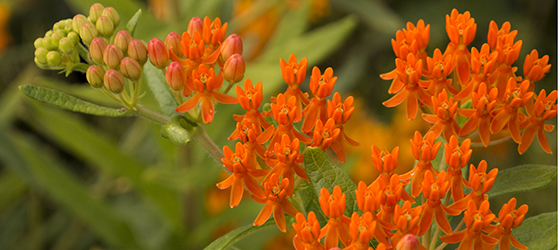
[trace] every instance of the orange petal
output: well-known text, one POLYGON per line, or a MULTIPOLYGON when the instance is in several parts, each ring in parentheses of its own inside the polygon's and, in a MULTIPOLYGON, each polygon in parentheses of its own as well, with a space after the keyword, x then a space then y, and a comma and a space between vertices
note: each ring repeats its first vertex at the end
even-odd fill
POLYGON ((217 187, 222 190, 227 188, 231 186, 233 182, 234 176, 233 174, 231 175, 223 181, 217 184, 217 187))
POLYGON ((240 202, 243 195, 243 185, 242 180, 243 179, 234 177, 233 180, 232 187, 231 185, 230 203, 230 207, 233 208, 237 206, 240 202))
POLYGON ((199 102, 201 98, 204 95, 201 93, 197 93, 175 109, 176 111, 180 113, 188 111, 195 107, 199 102))
POLYGON ((238 103, 238 101, 237 97, 235 97, 221 93, 222 92, 212 91, 209 95, 211 96, 217 101, 221 103, 227 104, 231 104, 238 103))
POLYGON ((406 89, 402 89, 401 91, 396 94, 388 100, 384 102, 383 103, 384 106, 389 107, 393 107, 398 105, 402 103, 406 97, 408 92, 406 89))
POLYGON ((286 232, 286 222, 284 214, 284 212, 281 205, 279 204, 274 204, 273 209, 273 216, 276 223, 278 227, 282 232, 286 232))
POLYGON ((544 128, 539 128, 537 136, 539 143, 545 152, 549 154, 552 154, 552 151, 550 147, 546 137, 544 128))
POLYGON ((528 148, 531 144, 537 132, 537 127, 533 126, 529 126, 524 130, 522 135, 521 142, 518 147, 518 150, 519 154, 523 154, 528 148))
POLYGON ((267 201, 261 210, 257 217, 253 223, 254 226, 259 226, 263 224, 267 221, 270 216, 272 212, 273 205, 274 205, 272 201, 267 201))

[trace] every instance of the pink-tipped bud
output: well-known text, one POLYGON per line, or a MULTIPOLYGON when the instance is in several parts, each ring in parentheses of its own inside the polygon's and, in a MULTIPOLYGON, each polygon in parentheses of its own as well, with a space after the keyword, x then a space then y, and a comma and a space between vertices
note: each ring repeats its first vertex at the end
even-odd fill
POLYGON ((195 31, 199 32, 202 36, 203 23, 203 20, 199 17, 193 17, 190 21, 188 25, 187 31, 189 35, 193 35, 195 31))
POLYGON ((412 234, 407 234, 399 241, 397 246, 396 249, 397 250, 418 250, 420 245, 418 238, 418 237, 412 234))
POLYGON ((177 62, 171 62, 167 68, 166 74, 165 77, 167 82, 171 89, 175 91, 179 91, 183 89, 186 81, 186 73, 184 68, 177 62))
POLYGON ((80 30, 79 34, 85 44, 89 46, 92 40, 99 35, 97 30, 93 24, 89 22, 85 22, 81 25, 80 30))
POLYGON ((125 57, 125 58, 121 60, 120 69, 121 73, 126 77, 136 82, 137 81, 141 78, 142 74, 142 66, 134 59, 129 57, 125 57))
POLYGON ((146 46, 143 42, 138 39, 134 39, 129 43, 127 53, 128 51, 128 56, 136 60, 141 64, 139 65, 144 65, 148 59, 148 51, 146 46))
POLYGON ((107 46, 107 44, 102 38, 98 37, 97 37, 92 40, 90 47, 90 56, 93 61, 98 64, 102 65, 104 62, 103 54, 107 46))
POLYGON ((124 78, 122 74, 117 71, 113 69, 110 69, 105 72, 104 77, 104 84, 107 89, 113 93, 118 94, 122 92, 124 88, 124 78))
POLYGON ((158 68, 160 69, 166 67, 169 63, 169 55, 168 50, 164 43, 159 39, 157 38, 153 38, 148 44, 148 52, 149 58, 152 64, 158 68))
POLYGON ((240 81, 244 78, 245 67, 245 63, 243 58, 242 56, 238 54, 234 54, 228 58, 224 64, 223 69, 223 75, 224 79, 225 79, 231 83, 236 83, 240 81))
POLYGON ((81 14, 78 14, 74 16, 72 20, 72 28, 74 32, 79 33, 80 33, 80 28, 82 24, 90 21, 85 16, 81 14))
POLYGON ((120 17, 117 11, 112 7, 107 7, 103 9, 102 16, 106 16, 107 17, 111 20, 114 25, 115 28, 119 25, 120 21, 120 17))
POLYGON ((88 83, 94 88, 99 88, 103 87, 104 83, 104 79, 105 71, 100 67, 96 65, 92 65, 87 69, 86 76, 88 83))
POLYGON ((114 25, 112 21, 107 17, 103 16, 100 16, 97 20, 96 25, 95 25, 100 35, 107 38, 113 35, 114 29, 114 25))
POLYGON ((121 30, 115 35, 114 44, 118 46, 116 47, 119 47, 123 53, 127 53, 128 45, 133 39, 133 38, 128 31, 124 30, 121 30))
POLYGON ((231 55, 237 54, 242 55, 243 50, 243 46, 241 38, 237 35, 235 34, 231 34, 233 35, 228 36, 226 40, 224 42, 221 47, 220 56, 222 62, 227 60, 231 55))
POLYGON ((172 50, 175 55, 179 57, 183 57, 183 54, 181 48, 181 42, 182 38, 181 37, 178 33, 174 32, 170 32, 167 36, 165 40, 165 44, 168 48, 172 50))
POLYGON ((102 17, 103 10, 105 9, 103 5, 99 3, 96 3, 91 6, 89 11, 89 15, 88 19, 93 23, 95 24, 97 20, 101 15, 102 17))
POLYGON ((103 60, 108 67, 112 69, 118 69, 122 60, 124 56, 121 50, 114 44, 109 44, 105 49, 103 55, 103 60))

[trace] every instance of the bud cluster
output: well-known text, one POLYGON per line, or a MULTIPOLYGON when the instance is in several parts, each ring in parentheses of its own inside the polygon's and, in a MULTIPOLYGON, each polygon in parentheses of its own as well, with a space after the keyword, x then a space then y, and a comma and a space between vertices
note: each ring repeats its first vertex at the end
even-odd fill
POLYGON ((114 8, 110 7, 105 7, 99 3, 95 3, 90 7, 89 16, 87 17, 81 14, 75 15, 73 19, 73 23, 72 27, 74 31, 78 33, 86 45, 89 45, 95 37, 110 38, 113 34, 120 22, 120 16, 114 8))
POLYGON ((54 69, 56 70, 65 68, 72 64, 79 63, 80 59, 77 49, 80 39, 79 35, 75 32, 74 32, 72 27, 73 23, 72 19, 66 19, 58 22, 53 25, 53 29, 46 32, 44 37, 37 38, 34 42, 35 52, 34 62, 41 68, 48 69, 54 69))

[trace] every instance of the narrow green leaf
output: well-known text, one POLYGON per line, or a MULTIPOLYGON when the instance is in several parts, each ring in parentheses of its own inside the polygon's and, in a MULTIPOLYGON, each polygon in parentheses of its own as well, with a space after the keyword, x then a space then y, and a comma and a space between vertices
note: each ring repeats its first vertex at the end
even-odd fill
POLYGON ((528 249, 550 250, 557 248, 557 230, 558 232, 557 223, 557 212, 552 212, 548 213, 544 213, 524 220, 524 222, 517 228, 512 231, 513 236, 521 243, 528 247, 528 249))
POLYGON ((138 10, 131 18, 127 23, 125 27, 126 32, 127 31, 133 36, 138 23, 140 17, 142 13, 142 11, 143 10, 139 9, 138 10))
POLYGON ((327 153, 318 148, 312 147, 308 147, 304 153, 304 167, 310 182, 318 198, 320 195, 320 190, 324 187, 331 193, 333 192, 333 188, 337 185, 341 188, 342 192, 346 194, 346 206, 345 215, 351 216, 353 212, 360 212, 356 202, 355 191, 357 188, 353 181, 350 178, 347 173, 342 170, 331 161, 327 153))
POLYGON ((179 145, 186 145, 191 139, 190 133, 186 130, 182 124, 186 123, 185 117, 181 115, 177 115, 171 119, 169 123, 161 127, 161 135, 166 138, 179 145))
POLYGON ((300 7, 294 10, 288 9, 275 30, 270 42, 266 45, 271 48, 279 46, 295 37, 299 36, 307 29, 308 23, 309 10, 311 6, 311 1, 307 0, 302 2, 300 7))
POLYGON ((501 195, 538 189, 549 185, 556 179, 558 170, 556 166, 536 165, 522 165, 505 170, 499 171, 492 189, 487 193, 490 199, 491 198, 501 195))
POLYGON ((144 67, 144 75, 143 80, 150 90, 157 101, 159 105, 161 111, 165 116, 172 117, 178 114, 175 109, 178 105, 170 91, 170 89, 165 81, 162 71, 151 64, 147 63, 144 67))
POLYGON ((226 249, 230 246, 243 238, 263 229, 265 229, 275 225, 275 221, 271 219, 262 225, 257 227, 250 225, 244 226, 236 229, 219 238, 203 249, 208 250, 217 250, 226 249))
POLYGON ((117 109, 105 107, 82 100, 59 91, 38 86, 28 85, 22 85, 18 87, 25 95, 40 102, 52 105, 64 109, 87 114, 95 115, 116 117, 123 116, 128 116, 132 114, 127 109, 117 109))

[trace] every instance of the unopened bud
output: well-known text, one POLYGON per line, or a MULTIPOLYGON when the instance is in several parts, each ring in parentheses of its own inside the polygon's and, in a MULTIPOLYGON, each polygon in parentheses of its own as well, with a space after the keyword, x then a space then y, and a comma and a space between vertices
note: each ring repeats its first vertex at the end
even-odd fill
POLYGON ((167 36, 165 40, 165 44, 168 48, 172 50, 175 55, 179 57, 183 57, 183 54, 181 48, 181 42, 182 38, 181 37, 178 33, 174 32, 170 32, 167 36))
POLYGON ((72 27, 74 32, 79 33, 80 33, 80 29, 83 23, 88 22, 90 21, 85 16, 81 14, 78 14, 74 16, 72 20, 72 27))
POLYGON ((71 40, 72 40, 73 43, 77 45, 80 41, 80 37, 79 37, 78 33, 72 31, 68 33, 67 38, 71 40))
POLYGON ((124 56, 121 50, 114 44, 108 44, 103 53, 103 60, 108 67, 112 69, 118 69, 122 60, 124 56))
POLYGON ((193 35, 195 31, 199 32, 202 36, 203 23, 203 20, 199 17, 193 17, 190 21, 188 25, 187 31, 189 35, 193 35))
POLYGON ((96 24, 96 28, 101 36, 106 37, 111 37, 114 31, 114 25, 113 23, 108 17, 104 16, 100 16, 97 20, 96 24))
POLYGON ((90 8, 89 15, 88 19, 93 23, 96 23, 97 19, 101 16, 102 16, 103 10, 105 9, 103 5, 99 3, 94 3, 90 8))
POLYGON ((416 250, 420 249, 420 244, 418 239, 417 236, 416 236, 412 234, 407 234, 399 241, 397 246, 395 250, 416 250))
POLYGON ((76 44, 70 39, 66 37, 64 37, 60 39, 59 44, 59 48, 63 53, 70 54, 73 52, 76 44))
POLYGON ((48 66, 58 66, 62 64, 62 58, 59 52, 57 51, 49 51, 46 56, 48 66))
POLYGON ((146 46, 143 42, 138 39, 134 39, 129 43, 127 51, 128 52, 128 56, 134 59, 140 63, 140 65, 144 65, 146 62, 148 58, 148 51, 146 46))
POLYGON ((42 47, 43 47, 49 50, 55 50, 56 48, 51 41, 52 41, 52 39, 51 35, 45 36, 42 40, 42 47))
POLYGON ((105 16, 109 18, 112 22, 113 23, 115 28, 119 25, 120 21, 120 17, 117 11, 112 7, 107 7, 103 10, 102 15, 103 16, 105 16))
POLYGON ((186 74, 185 70, 181 64, 177 62, 171 62, 167 68, 166 74, 165 77, 166 81, 172 90, 177 91, 179 91, 183 89, 186 81, 186 74))
POLYGON ((66 35, 64 31, 60 30, 55 30, 57 31, 54 31, 51 37, 51 42, 54 47, 58 47, 59 46, 59 42, 61 38, 66 37, 66 35))
POLYGON ((164 43, 159 39, 158 38, 154 38, 149 42, 148 47, 148 52, 149 58, 152 64, 158 68, 160 69, 166 67, 169 63, 169 55, 168 50, 164 43))
POLYGON ((43 47, 42 45, 43 43, 43 38, 40 37, 38 38, 34 41, 34 45, 35 49, 37 49, 43 47))
POLYGON ((101 37, 97 37, 92 40, 90 47, 90 56, 93 61, 98 64, 102 65, 104 62, 104 52, 107 46, 107 44, 104 39, 100 38, 101 37))
POLYGON ((227 37, 227 38, 222 45, 220 53, 220 56, 222 61, 226 61, 229 57, 235 54, 243 55, 242 54, 243 50, 243 46, 241 38, 237 35, 233 34, 227 37))
POLYGON ((49 51, 46 48, 40 47, 36 49, 34 53, 35 57, 35 58, 39 63, 43 64, 47 64, 47 55, 49 51))
POLYGON ((104 79, 105 71, 100 67, 96 65, 92 65, 87 69, 86 76, 88 83, 94 88, 99 88, 103 87, 104 83, 104 79))
POLYGON ((105 87, 111 91, 113 93, 117 94, 122 92, 124 88, 124 78, 122 74, 117 71, 113 69, 110 69, 105 72, 104 77, 104 83, 105 87))
POLYGON ((119 47, 123 53, 127 53, 128 44, 133 40, 133 38, 128 31, 124 30, 121 30, 115 35, 114 44, 118 46, 116 47, 119 47))
POLYGON ((224 64, 223 69, 223 75, 224 79, 225 79, 231 83, 235 83, 241 81, 244 77, 245 68, 245 64, 244 60, 242 56, 238 54, 234 54, 228 58, 224 64))
POLYGON ((121 60, 120 69, 121 73, 126 77, 136 82, 137 81, 141 78, 142 74, 142 66, 134 59, 129 57, 125 57, 125 58, 121 60))
POLYGON ((89 46, 89 45, 93 39, 93 38, 98 37, 98 32, 94 25, 93 24, 89 22, 86 22, 82 24, 80 30, 80 36, 85 44, 89 46))

